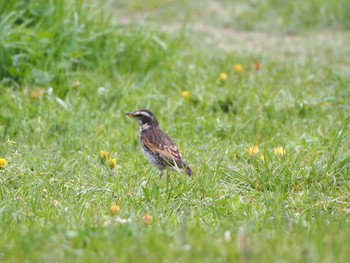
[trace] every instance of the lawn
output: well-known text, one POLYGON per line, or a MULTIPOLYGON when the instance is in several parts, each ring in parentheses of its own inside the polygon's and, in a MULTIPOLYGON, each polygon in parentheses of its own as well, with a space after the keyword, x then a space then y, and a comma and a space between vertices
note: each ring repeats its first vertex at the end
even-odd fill
POLYGON ((345 0, 330 1, 320 0, 279 2, 275 1, 124 1, 18 1, 0 2, 0 262, 334 262, 348 262, 350 247, 350 87, 350 3, 345 0), (139 144, 139 126, 123 114, 142 108, 152 109, 161 126, 174 140, 193 170, 192 178, 171 170, 161 178, 142 155, 139 144))

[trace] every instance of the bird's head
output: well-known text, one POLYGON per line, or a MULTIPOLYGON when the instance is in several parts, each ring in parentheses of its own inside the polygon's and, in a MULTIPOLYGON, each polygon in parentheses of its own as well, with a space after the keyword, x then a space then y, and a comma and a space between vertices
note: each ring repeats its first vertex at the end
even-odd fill
POLYGON ((149 110, 145 109, 141 109, 134 112, 129 113, 125 113, 126 116, 133 118, 138 122, 141 127, 141 129, 149 129, 150 127, 154 127, 158 126, 158 122, 156 118, 153 113, 149 110))

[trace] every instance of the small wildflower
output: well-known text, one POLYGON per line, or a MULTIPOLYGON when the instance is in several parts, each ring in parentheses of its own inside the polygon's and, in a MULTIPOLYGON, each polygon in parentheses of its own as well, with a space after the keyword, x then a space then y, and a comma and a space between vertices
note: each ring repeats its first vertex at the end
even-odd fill
POLYGON ((110 155, 111 154, 107 151, 102 150, 101 149, 100 154, 101 159, 105 159, 109 157, 110 155))
POLYGON ((259 159, 263 161, 265 161, 265 156, 263 155, 261 155, 259 159))
POLYGON ((255 63, 255 67, 256 71, 259 71, 261 66, 260 61, 256 61, 255 63))
POLYGON ((249 155, 252 156, 256 155, 259 151, 259 149, 258 145, 255 145, 250 147, 249 146, 248 151, 249 155))
POLYGON ((30 95, 32 99, 40 99, 42 98, 44 94, 44 90, 42 89, 38 89, 40 90, 32 91, 30 95))
POLYGON ((286 153, 286 149, 282 147, 278 147, 273 149, 275 155, 278 156, 284 156, 286 153))
POLYGON ((73 82, 73 88, 79 88, 81 84, 80 81, 76 80, 73 82))
POLYGON ((233 67, 233 71, 236 73, 241 73, 243 70, 243 68, 241 64, 237 64, 233 67))
POLYGON ((55 206, 59 206, 60 204, 58 200, 56 198, 53 202, 53 203, 55 206))
POLYGON ((98 95, 104 95, 106 92, 106 88, 104 87, 99 87, 97 91, 98 93, 98 95))
POLYGON ((5 168, 7 164, 7 160, 4 158, 0 158, 0 169, 4 169, 5 168))
POLYGON ((114 158, 112 158, 108 160, 108 164, 110 168, 110 169, 114 169, 116 165, 116 159, 114 158))
POLYGON ((228 77, 226 73, 221 73, 219 77, 219 79, 221 82, 225 82, 228 77))
POLYGON ((116 215, 119 211, 120 209, 119 205, 118 205, 114 203, 110 206, 110 211, 112 215, 116 215))
POLYGON ((117 224, 122 224, 131 223, 131 218, 124 219, 119 217, 120 216, 118 216, 114 218, 114 222, 117 224))
POLYGON ((143 217, 143 223, 146 225, 150 225, 151 224, 153 219, 152 215, 148 214, 145 214, 143 217))
POLYGON ((181 95, 182 97, 185 101, 189 100, 190 96, 190 95, 189 91, 182 91, 181 95))

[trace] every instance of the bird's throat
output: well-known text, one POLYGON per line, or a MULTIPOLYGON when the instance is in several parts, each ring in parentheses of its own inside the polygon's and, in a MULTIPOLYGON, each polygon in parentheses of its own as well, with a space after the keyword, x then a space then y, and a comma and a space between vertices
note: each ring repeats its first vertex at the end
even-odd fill
POLYGON ((141 131, 145 130, 149 130, 150 126, 148 123, 145 123, 141 125, 141 131))

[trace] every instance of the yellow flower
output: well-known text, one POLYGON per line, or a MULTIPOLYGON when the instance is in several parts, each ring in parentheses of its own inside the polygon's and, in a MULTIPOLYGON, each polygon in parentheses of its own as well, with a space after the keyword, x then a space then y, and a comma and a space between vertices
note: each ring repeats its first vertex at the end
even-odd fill
POLYGON ((260 160, 265 161, 265 157, 266 156, 262 155, 260 156, 260 160))
POLYGON ((77 80, 76 79, 73 83, 73 87, 75 88, 79 88, 80 86, 80 82, 77 80))
POLYGON ((120 209, 119 205, 118 205, 114 203, 113 203, 110 208, 110 211, 112 215, 116 215, 119 211, 120 209))
POLYGON ((221 73, 219 77, 219 79, 221 82, 225 82, 228 77, 226 73, 221 73))
POLYGON ((30 95, 32 99, 40 99, 42 98, 44 94, 44 90, 42 89, 38 89, 40 90, 32 91, 30 95))
POLYGON ((259 151, 259 149, 258 145, 255 145, 250 147, 249 146, 248 151, 249 155, 252 156, 256 155, 259 151))
POLYGON ((110 154, 108 151, 101 150, 100 153, 100 157, 103 159, 107 158, 111 155, 110 154))
POLYGON ((146 226, 147 225, 151 224, 153 219, 152 215, 149 214, 145 214, 143 217, 143 222, 146 226))
POLYGON ((273 149, 275 155, 278 156, 284 156, 286 153, 286 149, 282 147, 278 147, 273 149))
POLYGON ((5 168, 7 164, 7 160, 4 158, 0 158, 0 169, 4 169, 5 168))
POLYGON ((115 168, 116 164, 116 159, 114 158, 112 158, 108 160, 108 164, 110 168, 111 169, 115 168))
POLYGON ((189 101, 190 95, 189 91, 182 91, 181 95, 183 99, 187 101, 188 99, 189 101))
POLYGON ((233 71, 236 73, 241 73, 243 70, 243 68, 241 64, 237 64, 233 67, 233 71))

